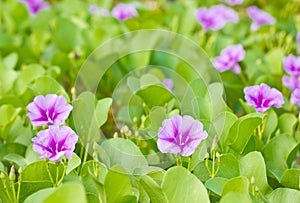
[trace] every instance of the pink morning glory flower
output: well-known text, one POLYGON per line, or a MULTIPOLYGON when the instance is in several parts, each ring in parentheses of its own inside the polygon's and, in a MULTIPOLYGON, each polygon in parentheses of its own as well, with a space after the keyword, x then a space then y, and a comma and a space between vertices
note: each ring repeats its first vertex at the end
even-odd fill
POLYGON ((223 2, 227 3, 231 5, 235 5, 242 4, 244 0, 220 0, 223 2))
POLYGON ((92 15, 100 14, 101 16, 106 17, 110 15, 110 14, 109 10, 105 9, 106 8, 101 8, 96 5, 90 5, 88 9, 89 13, 92 15))
POLYGON ((274 17, 268 13, 262 10, 255 6, 251 6, 247 8, 247 13, 248 15, 252 20, 253 21, 250 28, 252 30, 250 31, 255 31, 259 29, 261 26, 266 25, 271 25, 275 24, 276 21, 274 17))
POLYGON ((88 9, 89 13, 93 15, 97 14, 99 11, 99 7, 95 5, 90 5, 88 9))
POLYGON ((48 9, 50 7, 49 3, 48 3, 43 0, 18 0, 21 2, 25 4, 27 8, 27 9, 32 16, 33 16, 37 15, 39 11, 46 9, 48 9))
POLYGON ((218 71, 222 72, 226 71, 230 69, 237 74, 241 72, 241 68, 238 63, 238 62, 243 60, 245 56, 245 51, 242 45, 238 44, 237 45, 233 45, 226 47, 228 48, 223 49, 220 56, 216 57, 213 63, 213 65, 218 71))
POLYGON ((60 125, 64 123, 73 107, 69 104, 68 104, 66 100, 63 96, 59 96, 54 94, 49 94, 45 96, 40 95, 35 97, 33 102, 27 105, 27 110, 29 111, 27 115, 30 119, 32 123, 33 126, 54 125, 60 125))
POLYGON ((133 17, 138 16, 138 13, 136 9, 136 5, 132 4, 126 4, 120 3, 113 8, 112 12, 112 16, 120 21, 124 21, 133 17))
POLYGON ((50 126, 49 129, 39 131, 36 138, 35 136, 32 140, 34 142, 33 146, 33 150, 39 154, 41 159, 47 158, 48 159, 56 162, 60 161, 63 156, 64 156, 69 159, 73 158, 72 157, 72 153, 78 140, 78 136, 77 135, 70 127, 66 126, 59 127, 57 126, 50 126))
POLYGON ((284 70, 288 73, 293 76, 300 76, 300 57, 295 56, 291 54, 289 55, 283 59, 284 70))
POLYGON ((296 89, 292 92, 290 100, 291 102, 292 103, 297 105, 300 106, 300 89, 296 89))
POLYGON ((264 112, 268 110, 271 106, 273 106, 277 108, 281 108, 284 103, 284 99, 282 93, 276 89, 272 88, 267 85, 263 83, 260 85, 258 85, 246 87, 244 89, 245 98, 248 104, 249 105, 255 107, 256 111, 260 112, 264 112))
POLYGON ((223 28, 227 22, 231 22, 236 23, 239 21, 238 14, 231 8, 227 7, 223 5, 216 5, 209 8, 202 7, 196 10, 195 16, 197 20, 202 26, 204 31, 206 32, 211 29, 212 30, 219 30, 223 28))
POLYGON ((287 76, 283 76, 282 79, 283 84, 288 88, 291 90, 296 90, 294 89, 300 88, 300 83, 298 77, 299 76, 293 76, 289 77, 287 76))
POLYGON ((170 91, 174 90, 173 89, 174 83, 173 85, 173 80, 169 78, 167 78, 162 81, 164 82, 162 82, 165 87, 170 91))
POLYGON ((194 153, 194 152, 199 145, 202 140, 206 139, 208 135, 206 131, 203 130, 203 124, 199 121, 194 119, 190 116, 186 115, 182 116, 176 115, 171 118, 164 120, 161 127, 158 132, 158 139, 157 144, 160 151, 164 153, 180 154, 183 156, 189 156, 194 153))

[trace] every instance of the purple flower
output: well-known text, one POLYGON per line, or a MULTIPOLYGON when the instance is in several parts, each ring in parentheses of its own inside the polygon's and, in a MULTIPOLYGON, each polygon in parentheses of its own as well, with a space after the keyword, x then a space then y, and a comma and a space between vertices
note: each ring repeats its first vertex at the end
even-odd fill
POLYGON ((300 32, 298 32, 297 34, 296 41, 297 39, 297 43, 298 49, 297 47, 297 52, 300 53, 300 32))
POLYGON ((110 13, 107 9, 98 7, 97 5, 90 5, 88 9, 89 13, 92 15, 100 14, 101 16, 106 17, 110 15, 110 13))
POLYGON ((164 82, 162 82, 165 87, 171 92, 172 92, 173 88, 173 84, 174 86, 172 79, 167 78, 162 81, 164 82))
POLYGON ((160 151, 164 153, 172 153, 174 154, 179 153, 183 156, 189 156, 194 153, 194 152, 202 140, 207 138, 208 135, 206 131, 203 130, 203 126, 201 122, 192 118, 192 117, 187 115, 183 116, 176 115, 171 118, 164 120, 162 126, 159 130, 158 135, 158 139, 157 144, 160 151))
POLYGON ((266 25, 274 25, 276 20, 268 13, 262 10, 255 6, 251 6, 247 8, 247 13, 248 15, 253 21, 251 25, 251 30, 254 31, 258 30, 261 26, 266 25))
POLYGON ((286 57, 284 57, 283 61, 284 69, 285 71, 293 76, 300 76, 300 57, 297 57, 291 54, 286 57))
POLYGON ((41 10, 48 9, 50 7, 49 3, 48 3, 43 0, 18 0, 21 2, 25 4, 27 8, 27 9, 32 16, 38 15, 36 14, 41 10))
POLYGON ((298 77, 299 76, 293 76, 289 77, 287 76, 283 76, 282 81, 285 86, 291 90, 296 90, 294 89, 300 88, 300 83, 298 77))
POLYGON ((227 3, 231 5, 235 5, 242 4, 244 0, 220 0, 223 2, 227 3))
POLYGON ((137 13, 136 6, 133 4, 126 4, 120 3, 113 8, 112 12, 112 16, 117 19, 121 21, 124 21, 128 19, 133 17, 138 16, 138 11, 137 13))
POLYGON ((39 154, 41 159, 46 158, 50 160, 58 162, 64 156, 69 159, 73 158, 72 157, 72 153, 78 140, 78 136, 77 135, 70 127, 66 126, 59 127, 57 126, 50 126, 49 129, 39 131, 36 138, 35 136, 32 140, 34 142, 33 146, 33 150, 39 154))
POLYGON ((242 45, 238 44, 237 45, 233 45, 229 46, 223 50, 222 51, 220 56, 216 57, 213 63, 213 65, 218 71, 223 72, 230 69, 237 74, 241 72, 241 69, 238 63, 238 62, 243 60, 245 56, 245 51, 242 45))
POLYGON ((214 5, 216 6, 212 6, 211 9, 214 10, 215 14, 220 15, 224 22, 225 23, 230 22, 234 23, 238 23, 239 22, 239 18, 237 12, 231 8, 223 5, 214 5))
POLYGON ((284 103, 284 99, 281 93, 277 89, 273 88, 271 88, 267 85, 263 83, 260 85, 258 85, 246 87, 244 89, 245 98, 248 103, 248 105, 255 107, 256 111, 260 112, 264 112, 268 110, 271 106, 273 106, 277 108, 281 108, 284 103))
POLYGON ((99 11, 99 7, 95 5, 90 5, 88 9, 89 13, 93 15, 97 14, 99 11))
POLYGON ((66 100, 63 96, 59 96, 54 94, 49 94, 45 96, 40 95, 35 97, 33 102, 27 105, 28 114, 27 114, 31 121, 33 126, 54 125, 60 125, 64 123, 73 107, 69 104, 68 104, 66 100))
POLYGON ((214 30, 219 30, 223 28, 227 22, 230 22, 237 23, 239 20, 237 13, 232 9, 223 5, 217 5, 209 8, 206 8, 202 7, 197 10, 196 11, 195 16, 198 21, 202 26, 204 31, 207 32, 209 29, 214 30))
POLYGON ((300 89, 296 89, 292 92, 290 100, 291 102, 292 103, 297 105, 300 106, 300 89))

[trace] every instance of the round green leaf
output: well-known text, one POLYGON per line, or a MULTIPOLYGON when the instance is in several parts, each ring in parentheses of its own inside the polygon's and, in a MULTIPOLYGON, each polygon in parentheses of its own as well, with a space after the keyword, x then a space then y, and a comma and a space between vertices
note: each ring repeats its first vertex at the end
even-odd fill
POLYGON ((190 202, 195 202, 208 203, 210 202, 208 194, 206 189, 202 182, 195 176, 192 174, 186 169, 182 167, 176 166, 171 168, 165 173, 162 184, 162 188, 166 195, 169 202, 175 203, 190 202))
POLYGON ((87 202, 84 188, 81 184, 77 183, 66 183, 64 184, 58 188, 51 194, 45 199, 44 203, 54 203, 52 202, 59 203, 85 203, 87 202))

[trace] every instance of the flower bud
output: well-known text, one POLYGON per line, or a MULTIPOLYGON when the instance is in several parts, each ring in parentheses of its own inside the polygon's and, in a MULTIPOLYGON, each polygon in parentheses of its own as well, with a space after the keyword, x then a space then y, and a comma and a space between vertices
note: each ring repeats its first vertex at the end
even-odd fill
POLYGON ((254 177, 253 175, 251 178, 251 183, 253 186, 256 182, 255 178, 254 177))
POLYGON ((14 166, 13 164, 10 170, 9 176, 9 180, 14 181, 15 181, 16 178, 14 166))

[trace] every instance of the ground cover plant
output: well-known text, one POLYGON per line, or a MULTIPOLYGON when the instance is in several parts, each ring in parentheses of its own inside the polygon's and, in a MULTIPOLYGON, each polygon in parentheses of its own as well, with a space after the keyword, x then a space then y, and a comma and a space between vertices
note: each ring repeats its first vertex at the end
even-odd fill
POLYGON ((300 98, 300 2, 296 0, 285 1, 255 0, 157 0, 126 1, 108 0, 1 0, 0 6, 0 202, 6 203, 77 202, 121 203, 125 202, 158 203, 203 203, 268 202, 273 203, 300 202, 300 118, 299 114, 300 98))

